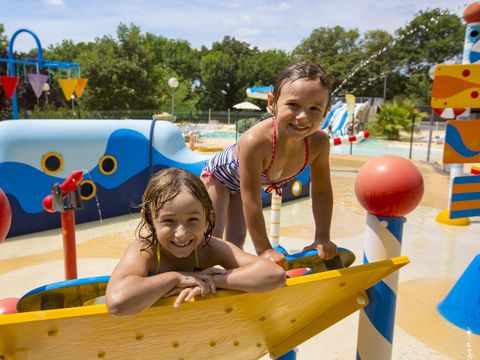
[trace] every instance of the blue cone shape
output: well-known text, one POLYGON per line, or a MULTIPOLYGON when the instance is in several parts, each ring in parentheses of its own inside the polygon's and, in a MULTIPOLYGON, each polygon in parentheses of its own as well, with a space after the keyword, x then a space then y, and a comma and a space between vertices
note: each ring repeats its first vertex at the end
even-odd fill
POLYGON ((450 291, 442 302, 438 304, 437 309, 444 318, 455 325, 465 330, 468 330, 475 334, 480 335, 480 254, 477 255, 450 291))

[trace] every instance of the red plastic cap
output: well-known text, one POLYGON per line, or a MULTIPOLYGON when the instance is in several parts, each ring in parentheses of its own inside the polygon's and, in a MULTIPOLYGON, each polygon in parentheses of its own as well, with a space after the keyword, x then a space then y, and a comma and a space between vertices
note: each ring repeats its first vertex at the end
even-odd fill
POLYGON ((55 212, 55 210, 53 208, 52 199, 52 195, 49 195, 45 197, 43 201, 43 208, 48 212, 55 212))

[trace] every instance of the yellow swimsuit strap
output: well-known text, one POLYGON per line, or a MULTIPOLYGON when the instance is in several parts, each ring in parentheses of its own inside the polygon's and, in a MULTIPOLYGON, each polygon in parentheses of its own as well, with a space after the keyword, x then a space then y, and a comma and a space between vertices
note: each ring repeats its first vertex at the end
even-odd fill
MULTIPOLYGON (((194 271, 199 271, 201 270, 200 265, 198 253, 198 249, 196 247, 194 250, 195 263, 195 267, 194 271)), ((156 274, 159 274, 160 272, 160 248, 161 247, 157 246, 156 251, 157 265, 156 274)))

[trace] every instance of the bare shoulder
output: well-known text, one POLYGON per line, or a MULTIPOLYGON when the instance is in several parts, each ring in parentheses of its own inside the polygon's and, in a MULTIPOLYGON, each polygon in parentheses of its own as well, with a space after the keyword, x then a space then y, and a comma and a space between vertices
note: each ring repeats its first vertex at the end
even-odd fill
POLYGON ((328 135, 323 131, 319 130, 317 130, 317 131, 310 135, 308 138, 309 149, 313 155, 317 155, 324 154, 328 155, 329 153, 330 143, 328 135))
POLYGON ((207 265, 210 266, 220 265, 227 269, 238 267, 239 263, 243 263, 251 261, 257 257, 253 255, 245 252, 233 244, 225 240, 215 237, 211 237, 207 246, 201 246, 201 251, 204 255, 207 265))
POLYGON ((268 119, 260 122, 256 124, 242 134, 237 143, 238 149, 243 149, 247 150, 254 149, 258 149, 263 147, 270 148, 271 143, 271 139, 272 119, 268 119))
POLYGON ((153 252, 145 246, 145 242, 139 239, 136 239, 129 245, 120 261, 119 265, 122 267, 127 267, 136 271, 143 272, 148 271, 156 262, 153 252))

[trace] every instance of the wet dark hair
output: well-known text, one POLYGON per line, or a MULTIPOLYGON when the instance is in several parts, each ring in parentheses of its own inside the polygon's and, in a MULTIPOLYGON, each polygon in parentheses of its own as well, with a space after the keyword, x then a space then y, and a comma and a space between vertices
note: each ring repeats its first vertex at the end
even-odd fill
POLYGON ((193 196, 202 204, 208 225, 204 235, 205 244, 207 244, 211 237, 215 223, 215 215, 212 202, 203 182, 195 175, 187 171, 175 168, 169 168, 160 171, 151 178, 144 192, 141 206, 141 219, 139 224, 136 229, 136 233, 137 237, 146 243, 144 250, 151 250, 154 254, 159 245, 153 222, 165 204, 173 200, 186 188, 190 191, 193 196))
POLYGON ((300 61, 302 62, 297 62, 290 65, 279 73, 273 88, 273 95, 276 102, 279 98, 281 89, 286 82, 289 81, 293 82, 299 79, 307 79, 312 80, 319 79, 320 82, 328 91, 329 98, 328 103, 328 107, 331 107, 332 95, 332 88, 334 80, 332 76, 318 64, 312 61, 300 61))

